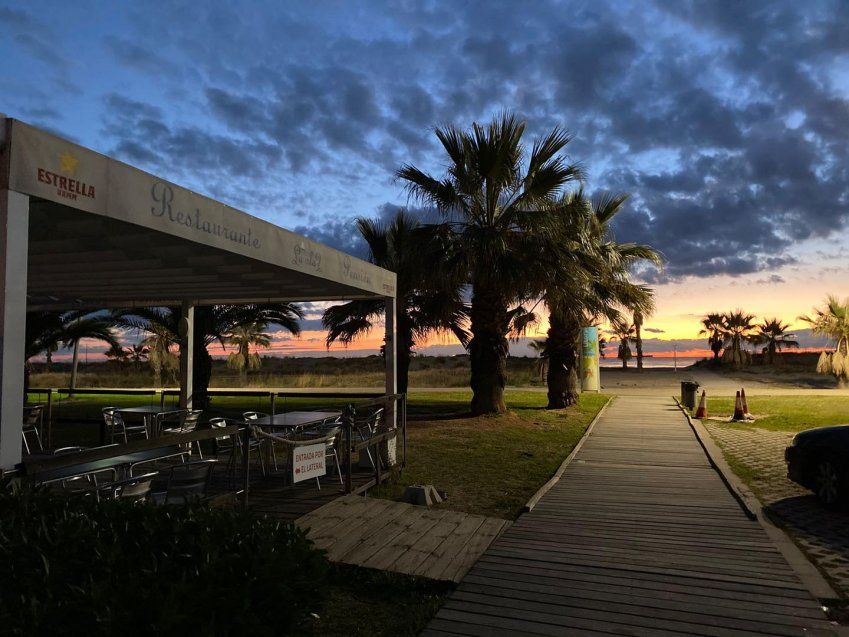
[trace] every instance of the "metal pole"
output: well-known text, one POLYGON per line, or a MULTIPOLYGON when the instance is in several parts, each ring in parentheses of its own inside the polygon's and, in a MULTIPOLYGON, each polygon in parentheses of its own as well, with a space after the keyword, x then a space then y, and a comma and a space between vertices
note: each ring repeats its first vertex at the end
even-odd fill
POLYGON ((274 392, 270 392, 270 413, 273 417, 275 415, 276 401, 276 393, 274 392))
POLYGON ((47 437, 46 435, 48 449, 53 447, 52 434, 53 415, 52 414, 52 405, 53 389, 48 387, 47 392, 47 437))
POLYGON ((345 493, 352 493, 352 449, 353 435, 354 407, 350 403, 344 410, 343 420, 345 432, 346 460, 345 493))
POLYGON ((243 452, 243 498, 242 502, 244 510, 248 508, 249 498, 249 483, 250 477, 249 473, 250 447, 251 438, 249 425, 246 422, 244 426, 242 450, 243 452))

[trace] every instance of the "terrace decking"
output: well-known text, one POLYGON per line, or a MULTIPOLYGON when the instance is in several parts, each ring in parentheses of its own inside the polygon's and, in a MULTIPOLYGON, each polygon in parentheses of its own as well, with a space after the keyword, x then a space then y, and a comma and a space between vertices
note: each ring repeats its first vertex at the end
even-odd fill
POLYGON ((438 580, 459 581, 492 542, 511 523, 505 520, 439 509, 432 509, 386 500, 349 495, 337 499, 298 519, 295 524, 309 530, 308 536, 318 547, 326 550, 331 561, 419 576, 438 580))
POLYGON ((757 521, 748 519, 709 463, 687 423, 668 398, 620 397, 610 406, 560 480, 530 513, 523 515, 490 546, 435 617, 422 635, 790 635, 836 634, 821 609, 757 521))

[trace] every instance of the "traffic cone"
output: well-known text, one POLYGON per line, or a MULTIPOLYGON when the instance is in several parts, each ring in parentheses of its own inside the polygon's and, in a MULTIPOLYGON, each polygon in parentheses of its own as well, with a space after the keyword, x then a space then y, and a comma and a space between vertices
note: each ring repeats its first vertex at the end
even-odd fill
POLYGON ((743 409, 741 396, 741 392, 738 390, 736 393, 734 415, 733 413, 732 421, 743 421, 746 419, 743 409))
POLYGON ((698 408, 695 414, 695 418, 700 419, 704 419, 708 417, 706 398, 706 391, 703 390, 698 408))

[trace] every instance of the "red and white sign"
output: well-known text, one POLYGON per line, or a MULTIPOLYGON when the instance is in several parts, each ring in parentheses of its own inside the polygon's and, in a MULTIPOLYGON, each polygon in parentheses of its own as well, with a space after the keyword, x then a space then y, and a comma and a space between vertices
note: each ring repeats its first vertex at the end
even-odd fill
POLYGON ((324 476, 326 472, 325 458, 326 454, 326 443, 322 442, 323 443, 304 446, 295 447, 293 453, 293 482, 298 482, 309 479, 324 476))

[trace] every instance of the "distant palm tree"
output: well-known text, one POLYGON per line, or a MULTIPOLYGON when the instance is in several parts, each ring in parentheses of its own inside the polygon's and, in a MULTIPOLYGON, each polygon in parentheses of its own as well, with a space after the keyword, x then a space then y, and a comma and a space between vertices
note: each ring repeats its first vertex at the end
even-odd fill
POLYGON ((475 123, 466 131, 450 126, 436 128, 436 135, 447 155, 448 169, 444 176, 434 177, 411 165, 404 165, 396 175, 406 183, 411 195, 440 211, 453 239, 450 250, 444 257, 462 273, 463 281, 471 285, 470 327, 471 337, 468 346, 471 367, 472 413, 476 415, 506 412, 504 397, 509 336, 512 329, 526 324, 534 317, 519 310, 523 302, 534 296, 538 277, 539 238, 548 235, 557 221, 552 209, 566 186, 581 179, 581 170, 561 154, 571 138, 564 130, 556 127, 527 149, 523 142, 525 124, 507 112, 485 125, 475 123))
MULTIPOLYGON (((209 406, 208 391, 212 369, 212 359, 207 349, 215 340, 224 345, 224 336, 238 327, 255 323, 277 324, 296 335, 300 333, 299 319, 304 317, 298 306, 287 303, 198 306, 194 312, 194 330, 193 408, 206 410, 209 406)), ((181 312, 179 307, 151 307, 117 310, 113 314, 120 325, 145 331, 149 334, 164 333, 173 342, 179 343, 178 328, 181 312)))
POLYGON ((754 315, 744 313, 741 309, 723 315, 722 326, 723 344, 725 348, 722 358, 723 362, 729 362, 735 369, 750 363, 750 354, 743 349, 743 344, 754 340, 756 327, 754 323, 755 319, 754 315))
POLYGON ((148 361, 154 372, 155 383, 156 387, 163 387, 163 375, 169 383, 175 383, 179 370, 179 357, 172 349, 179 343, 170 331, 155 323, 151 323, 145 329, 149 335, 141 342, 148 348, 148 361))
POLYGON ((777 361, 775 354, 785 348, 794 348, 799 346, 798 341, 791 339, 794 335, 785 333, 790 325, 782 323, 777 317, 772 319, 765 319, 764 322, 756 326, 757 330, 757 334, 753 337, 753 341, 759 345, 764 345, 764 359, 765 364, 772 365, 777 361))
POLYGON ((627 370, 627 363, 632 357, 632 353, 630 347, 630 342, 635 336, 635 327, 626 323, 613 324, 613 335, 619 342, 617 357, 622 361, 622 368, 627 370))
POLYGON ((266 333, 267 325, 263 323, 253 323, 235 327, 232 331, 225 335, 223 340, 226 344, 236 347, 235 351, 229 354, 227 361, 228 367, 236 370, 240 373, 242 387, 246 385, 247 374, 248 370, 256 370, 260 368, 262 362, 259 353, 255 351, 251 352, 251 347, 267 349, 271 344, 271 337, 266 333))
POLYGON ((547 351, 547 339, 539 339, 528 342, 528 347, 537 354, 536 372, 540 381, 545 380, 547 376, 549 363, 547 351))
POLYGON ((114 343, 108 350, 104 352, 104 356, 119 367, 128 361, 129 353, 118 343, 114 343))
MULTIPOLYGON (((79 310, 69 311, 44 311, 27 313, 25 333, 25 361, 45 352, 55 351, 60 347, 73 347, 72 369, 70 387, 74 388, 76 384, 79 344, 82 339, 87 338, 103 341, 111 346, 118 343, 113 333, 115 323, 111 316, 105 313, 79 310)), ((29 366, 25 363, 25 394, 29 392, 29 366)))
POLYGON ((701 321, 703 328, 699 333, 701 335, 707 335, 709 347, 713 353, 713 362, 719 363, 719 357, 723 347, 724 338, 723 333, 724 328, 723 315, 720 313, 708 313, 701 321))
MULTIPOLYGON (((369 261, 396 273, 396 296, 397 380, 399 393, 406 393, 408 389, 409 368, 413 349, 417 343, 423 343, 429 335, 435 332, 449 332, 454 334, 463 345, 468 344, 468 334, 463 327, 468 315, 460 293, 460 285, 455 276, 446 266, 444 247, 445 238, 435 228, 423 226, 406 212, 399 211, 388 225, 362 218, 356 221, 357 228, 369 248, 369 261)), ((375 321, 383 318, 386 303, 380 299, 352 301, 328 308, 323 315, 323 325, 328 329, 327 342, 328 348, 335 340, 347 344, 371 331, 375 321)))
POLYGON ((800 319, 810 324, 814 333, 828 338, 834 342, 835 348, 833 352, 822 351, 817 366, 817 372, 835 376, 840 387, 849 386, 849 298, 840 301, 836 296, 828 295, 825 308, 815 308, 813 317, 801 316, 800 319))
POLYGON ((637 364, 638 371, 642 371, 643 367, 643 354, 642 327, 644 320, 644 315, 641 311, 637 310, 633 312, 633 324, 635 331, 635 341, 637 364))

